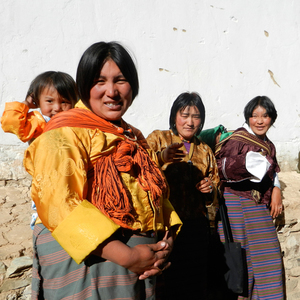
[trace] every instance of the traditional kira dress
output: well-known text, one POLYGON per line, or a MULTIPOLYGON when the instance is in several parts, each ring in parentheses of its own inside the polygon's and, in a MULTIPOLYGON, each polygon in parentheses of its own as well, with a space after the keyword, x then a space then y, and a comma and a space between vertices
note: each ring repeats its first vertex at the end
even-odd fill
MULTIPOLYGON (((182 149, 189 152, 182 162, 164 164, 162 168, 167 179, 170 189, 170 200, 176 211, 179 215, 183 223, 182 229, 175 242, 174 247, 170 256, 171 267, 163 272, 164 281, 162 290, 163 294, 161 299, 170 299, 174 300, 179 299, 207 299, 208 259, 209 233, 209 223, 206 217, 207 212, 206 205, 213 205, 216 209, 217 195, 217 190, 219 183, 218 171, 216 161, 213 153, 209 146, 194 137, 191 143, 185 143, 182 149), (204 194, 196 189, 196 184, 201 181, 204 177, 209 177, 214 184, 212 194, 204 194)), ((162 131, 156 130, 147 137, 147 142, 152 149, 157 152, 163 151, 167 146, 173 143, 182 143, 181 139, 170 130, 162 131)))
MULTIPOLYGON (((131 247, 140 244, 152 244, 157 242, 157 232, 167 230, 173 226, 180 227, 181 221, 167 198, 168 192, 164 179, 155 162, 156 156, 153 151, 144 149, 145 141, 141 133, 133 128, 137 141, 119 132, 113 124, 102 119, 86 109, 75 108, 57 115, 48 123, 44 133, 32 143, 25 153, 24 164, 27 171, 33 176, 32 189, 32 198, 35 202, 40 220, 34 230, 34 257, 32 291, 32 299, 47 299, 51 300, 74 299, 155 299, 155 277, 139 281, 138 275, 116 264, 91 254, 97 247, 113 235, 131 247)), ((128 130, 128 125, 123 120, 120 125, 124 129, 128 130)))
MULTIPOLYGON (((276 158, 276 152, 275 147, 271 141, 266 138, 264 141, 255 136, 252 132, 249 126, 245 124, 244 128, 239 128, 228 138, 224 140, 216 146, 216 156, 218 164, 220 178, 224 185, 224 194, 233 236, 234 242, 240 242, 246 253, 247 269, 245 276, 246 287, 244 291, 243 295, 239 295, 238 299, 267 299, 272 300, 279 299, 283 299, 282 262, 280 247, 276 232, 268 206, 271 200, 271 195, 274 185, 274 178, 279 171, 279 167, 276 158), (250 163, 251 156, 256 158, 250 163)), ((220 235, 223 242, 224 240, 222 224, 220 222, 220 235)))

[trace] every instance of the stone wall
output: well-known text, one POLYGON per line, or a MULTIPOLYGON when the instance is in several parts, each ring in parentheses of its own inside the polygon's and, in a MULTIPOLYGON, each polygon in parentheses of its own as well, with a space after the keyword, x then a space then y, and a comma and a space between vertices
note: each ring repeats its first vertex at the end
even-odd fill
POLYGON ((1 213, 0 224, 0 300, 14 300, 16 299, 27 300, 31 299, 31 283, 32 251, 32 231, 29 226, 31 215, 30 184, 32 183, 29 176, 19 180, 0 180, 0 209, 1 213))
POLYGON ((300 299, 300 174, 295 172, 283 172, 279 174, 283 193, 284 212, 276 221, 277 230, 283 256, 283 261, 284 265, 287 300, 293 300, 300 299))
MULTIPOLYGON (((0 226, 0 300, 12 300, 17 299, 26 300, 30 299, 31 288, 30 284, 31 278, 32 252, 32 231, 29 226, 31 214, 30 185, 31 181, 28 175, 21 177, 21 173, 16 173, 19 177, 17 180, 12 179, 0 181, 0 209, 1 213, 0 226)), ((283 192, 284 212, 275 222, 282 251, 285 275, 285 281, 287 300, 293 300, 300 299, 300 192, 300 174, 296 172, 281 172, 280 177, 283 192)))

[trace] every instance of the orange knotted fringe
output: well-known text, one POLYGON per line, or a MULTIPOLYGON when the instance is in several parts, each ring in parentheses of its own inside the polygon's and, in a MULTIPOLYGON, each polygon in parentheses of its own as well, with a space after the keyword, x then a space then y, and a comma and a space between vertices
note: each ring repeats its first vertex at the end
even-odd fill
MULTIPOLYGON (((158 209, 160 205, 160 198, 167 187, 165 180, 160 170, 143 147, 148 146, 143 136, 139 137, 136 143, 129 139, 125 136, 126 139, 119 142, 114 153, 101 156, 97 161, 94 167, 94 178, 91 202, 106 215, 116 223, 122 227, 131 229, 135 219, 132 209, 131 201, 124 186, 119 172, 128 172, 133 169, 133 174, 144 191, 149 192, 154 206, 158 209)), ((53 117, 47 124, 44 132, 62 127, 73 127, 98 129, 104 132, 111 133, 124 138, 124 135, 120 134, 115 126, 91 112, 85 109, 76 108, 68 111, 62 112, 53 117)), ((123 125, 128 126, 123 120, 123 125)))
POLYGON ((138 177, 138 182, 145 191, 150 191, 151 196, 153 200, 154 205, 159 208, 159 201, 162 194, 167 188, 165 180, 160 170, 150 157, 147 152, 143 148, 139 147, 137 153, 134 157, 134 163, 140 166, 140 173, 138 177))
POLYGON ((142 147, 138 147, 135 143, 129 140, 119 142, 114 153, 109 155, 100 157, 96 163, 92 195, 92 203, 117 224, 122 227, 132 229, 135 218, 132 212, 132 205, 120 177, 119 172, 129 172, 132 168, 137 174, 137 180, 144 191, 150 192, 154 204, 157 209, 160 204, 160 198, 163 192, 167 187, 161 172, 151 159, 146 151, 142 147))

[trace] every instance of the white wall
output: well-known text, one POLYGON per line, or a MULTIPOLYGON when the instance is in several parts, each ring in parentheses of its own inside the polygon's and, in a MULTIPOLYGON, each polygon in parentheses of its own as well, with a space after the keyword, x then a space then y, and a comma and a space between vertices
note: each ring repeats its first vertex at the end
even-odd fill
MULTIPOLYGON (((115 40, 120 42, 132 51, 136 59, 140 80, 140 92, 124 119, 141 129, 146 136, 154 129, 167 129, 170 108, 177 95, 184 91, 197 91, 202 96, 207 112, 205 129, 221 124, 232 130, 243 124, 243 109, 246 103, 257 95, 267 95, 273 100, 279 115, 274 128, 270 129, 269 136, 277 148, 278 156, 282 169, 296 169, 297 160, 300 149, 300 110, 299 91, 300 69, 300 1, 270 0, 191 0, 185 1, 175 0, 33 0, 2 0, 0 6, 0 114, 6 101, 23 101, 31 80, 40 73, 49 70, 59 70, 69 73, 75 78, 77 65, 83 51, 93 43, 101 40, 108 41, 115 40), (271 77, 269 70, 273 73, 274 81, 271 77)), ((25 148, 13 135, 4 133, 0 130, 0 150, 9 151, 11 145, 21 149, 25 148)))

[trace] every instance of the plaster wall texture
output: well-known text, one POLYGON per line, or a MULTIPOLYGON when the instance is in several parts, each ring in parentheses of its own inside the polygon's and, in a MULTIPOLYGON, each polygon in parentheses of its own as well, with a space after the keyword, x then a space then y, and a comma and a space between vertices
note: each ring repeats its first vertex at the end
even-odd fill
MULTIPOLYGON (((0 115, 6 102, 15 101, 23 101, 31 80, 43 71, 56 70, 67 72, 75 78, 77 65, 82 54, 92 43, 100 41, 118 41, 125 45, 135 57, 140 79, 140 93, 124 117, 126 121, 141 129, 145 136, 156 129, 167 129, 170 109, 173 102, 180 93, 186 91, 197 91, 203 99, 206 109, 206 118, 205 129, 221 124, 230 129, 236 129, 244 123, 243 110, 247 102, 257 95, 267 95, 274 101, 279 117, 267 136, 276 144, 278 158, 282 170, 297 170, 298 158, 300 147, 300 108, 299 91, 300 69, 300 30, 299 25, 300 1, 264 0, 241 1, 223 0, 184 1, 176 0, 129 0, 125 1, 117 0, 32 0, 28 1, 14 0, 7 2, 2 0, 0 4, 0 115)), ((16 161, 21 162, 25 146, 15 136, 0 131, 0 177, 18 177, 23 171, 16 166, 16 161)))

